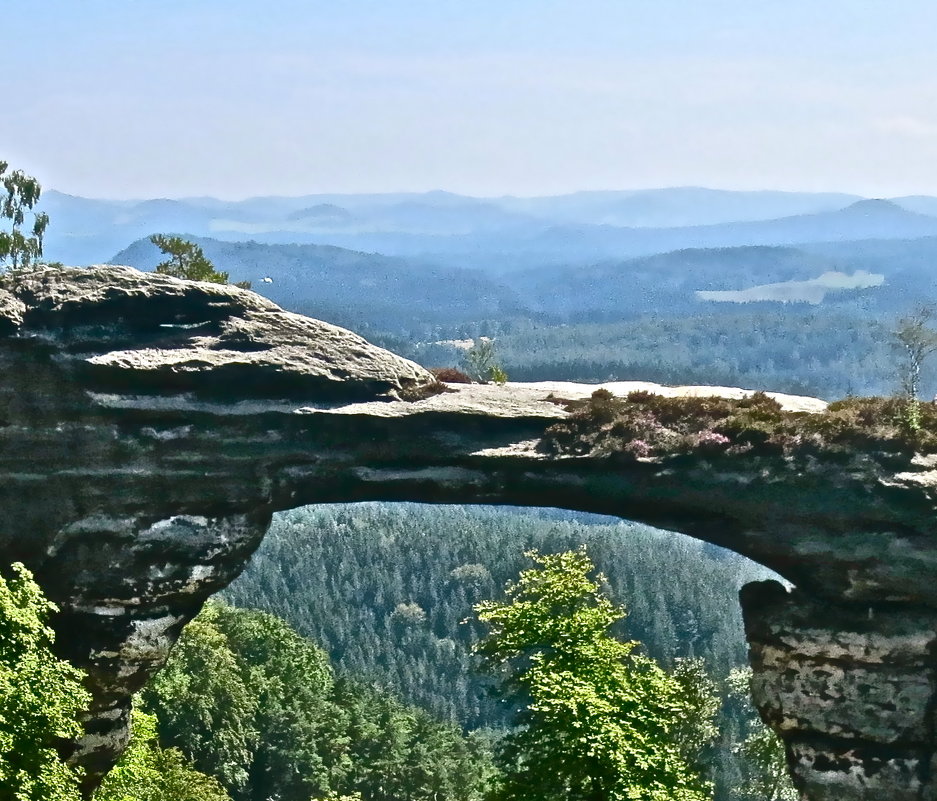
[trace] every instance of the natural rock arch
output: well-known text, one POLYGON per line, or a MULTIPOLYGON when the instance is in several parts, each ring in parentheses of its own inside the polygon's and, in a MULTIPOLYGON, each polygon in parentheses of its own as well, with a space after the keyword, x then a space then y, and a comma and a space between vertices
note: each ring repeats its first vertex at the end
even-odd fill
POLYGON ((0 498, 5 514, 0 561, 26 561, 61 610, 56 625, 61 652, 87 671, 95 701, 74 758, 88 769, 89 789, 113 763, 126 742, 130 696, 160 667, 179 632, 208 596, 230 583, 262 538, 274 511, 309 503, 373 500, 534 505, 603 513, 673 529, 734 550, 780 572, 797 587, 790 593, 774 582, 747 586, 741 597, 752 658, 756 704, 787 745, 795 781, 810 801, 937 799, 934 753, 935 649, 937 645, 937 549, 933 528, 937 465, 929 458, 881 460, 859 452, 831 460, 774 456, 632 460, 544 456, 535 446, 545 427, 566 415, 539 386, 465 386, 433 396, 428 372, 341 329, 288 313, 244 289, 180 281, 115 266, 88 269, 42 269, 0 278, 0 498))

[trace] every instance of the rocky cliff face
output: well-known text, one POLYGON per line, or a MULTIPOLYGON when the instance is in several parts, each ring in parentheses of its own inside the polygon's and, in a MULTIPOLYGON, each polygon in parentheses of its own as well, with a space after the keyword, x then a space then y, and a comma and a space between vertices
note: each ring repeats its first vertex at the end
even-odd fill
MULTIPOLYGON (((0 562, 27 562, 61 610, 55 623, 61 652, 88 672, 94 702, 73 758, 87 767, 90 790, 126 744, 129 697, 160 667, 181 628, 209 596, 235 578, 263 536, 273 511, 308 503, 379 499, 550 506, 612 514, 681 531, 737 551, 776 569, 797 586, 790 594, 777 584, 751 586, 742 593, 759 709, 786 741, 793 773, 806 799, 936 799, 934 733, 937 545, 933 535, 937 461, 861 452, 827 462, 814 457, 688 456, 636 461, 544 456, 535 446, 545 428, 567 413, 545 398, 557 385, 462 386, 438 395, 428 372, 341 329, 288 313, 250 292, 231 287, 191 283, 117 267, 83 269, 44 269, 0 278, 0 501, 6 514, 0 536, 0 562)), ((588 394, 592 388, 563 385, 563 395, 588 394)), ((810 409, 810 400, 785 399, 810 409)))

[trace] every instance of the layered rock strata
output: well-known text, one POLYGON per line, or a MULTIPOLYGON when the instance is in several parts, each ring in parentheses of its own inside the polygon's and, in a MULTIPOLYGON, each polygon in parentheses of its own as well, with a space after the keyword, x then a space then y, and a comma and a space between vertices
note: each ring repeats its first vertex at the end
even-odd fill
MULTIPOLYGON (((568 413, 546 395, 586 395, 594 388, 568 385, 459 386, 440 394, 430 373, 342 329, 288 313, 250 292, 231 287, 192 283, 115 266, 86 269, 44 269, 0 277, 0 494, 5 524, 0 532, 0 562, 25 561, 61 609, 55 624, 61 653, 86 670, 94 702, 73 759, 87 768, 89 791, 114 761, 126 742, 130 696, 160 667, 180 630, 208 597, 236 577, 265 532, 273 511, 309 503, 379 500, 554 506, 615 515, 680 531, 739 552, 778 571, 797 587, 754 585, 742 594, 755 677, 754 696, 764 717, 786 741, 793 773, 805 799, 937 799, 934 779, 934 643, 937 638, 937 545, 932 534, 937 468, 931 459, 889 454, 787 457, 686 455, 650 460, 543 456, 536 443, 546 427, 568 413)), ((780 397, 786 405, 816 411, 820 401, 780 397)))
POLYGON ((789 593, 775 581, 746 585, 742 594, 752 664, 754 668, 753 696, 766 721, 784 737, 795 779, 811 801, 838 801, 842 799, 909 801, 937 798, 931 773, 935 765, 933 718, 937 677, 935 659, 937 640, 937 609, 907 605, 832 605, 796 591, 789 593))

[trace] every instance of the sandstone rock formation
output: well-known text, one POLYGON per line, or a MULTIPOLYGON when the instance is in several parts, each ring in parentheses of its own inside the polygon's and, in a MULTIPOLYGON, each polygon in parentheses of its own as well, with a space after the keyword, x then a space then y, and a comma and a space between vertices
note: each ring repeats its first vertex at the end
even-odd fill
MULTIPOLYGON (((234 579, 263 536, 273 511, 309 503, 366 500, 545 505, 616 515, 680 531, 740 552, 778 571, 795 585, 793 593, 774 583, 746 587, 742 600, 755 675, 754 697, 764 717, 785 739, 796 783, 811 801, 937 799, 934 711, 937 694, 937 543, 933 537, 937 459, 857 452, 844 458, 683 455, 650 461, 545 456, 535 447, 544 428, 567 412, 544 399, 552 386, 459 386, 439 395, 428 372, 341 329, 283 311, 253 293, 232 287, 186 282, 118 267, 43 269, 0 277, 0 499, 5 513, 0 538, 0 562, 25 561, 61 610, 55 622, 61 652, 88 672, 94 703, 73 759, 87 767, 90 790, 126 745, 129 697, 160 667, 180 630, 208 597, 234 579)), ((809 410, 823 405, 810 399, 781 399, 809 410)), ((592 388, 562 387, 566 397, 592 388)))

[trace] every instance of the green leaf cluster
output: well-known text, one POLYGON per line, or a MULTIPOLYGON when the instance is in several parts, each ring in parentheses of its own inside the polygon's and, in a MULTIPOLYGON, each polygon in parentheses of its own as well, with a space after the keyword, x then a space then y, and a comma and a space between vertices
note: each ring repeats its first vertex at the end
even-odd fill
POLYGON ((602 592, 603 577, 590 578, 594 568, 584 549, 549 555, 527 552, 538 567, 523 571, 517 581, 508 587, 506 601, 485 601, 476 606, 478 616, 491 630, 475 649, 489 667, 501 675, 500 694, 519 706, 515 729, 506 737, 499 757, 504 775, 492 797, 500 801, 600 800, 617 801, 701 801, 711 795, 711 787, 693 771, 674 736, 681 720, 692 711, 679 682, 664 672, 654 661, 635 652, 636 642, 618 641, 609 630, 625 613, 614 606, 602 592))
POLYGON ((93 801, 232 801, 218 781, 194 769, 178 749, 162 749, 158 743, 156 717, 135 709, 133 716, 131 741, 117 766, 108 774, 100 788, 94 794, 93 801))
MULTIPOLYGON (((83 733, 78 717, 91 700, 82 686, 83 673, 52 654, 53 632, 48 625, 48 617, 56 609, 46 598, 28 570, 20 564, 13 564, 7 577, 0 576, 0 798, 12 801, 81 801, 81 772, 62 761, 60 750, 83 733)), ((177 749, 161 749, 156 736, 156 718, 135 711, 132 740, 123 757, 93 796, 93 801, 231 801, 217 781, 196 771, 177 749)))
MULTIPOLYGON (((361 503, 307 507, 276 515, 270 531, 244 574, 224 594, 234 604, 264 609, 281 616, 328 651, 337 669, 391 688, 407 701, 479 734, 509 729, 513 709, 484 690, 493 680, 477 669, 469 652, 486 628, 472 614, 472 606, 482 599, 499 597, 506 582, 530 564, 522 554, 529 549, 557 553, 588 544, 590 558, 607 576, 610 597, 627 599, 629 615, 612 628, 616 638, 641 641, 642 649, 680 681, 687 672, 712 685, 705 676, 723 677, 745 661, 746 650, 736 592, 745 583, 774 575, 739 556, 689 538, 637 524, 550 510, 434 505, 361 503), (403 627, 399 606, 423 610, 425 622, 410 617, 403 627)), ((716 784, 718 801, 736 801, 731 789, 740 783, 742 755, 732 749, 744 739, 752 709, 725 702, 719 711, 720 740, 695 761, 716 784)), ((703 711, 694 719, 685 718, 687 728, 712 730, 703 711)), ((675 731, 678 742, 687 735, 675 731)))
POLYGON ((334 676, 326 654, 273 615, 211 604, 185 629, 166 667, 143 692, 144 703, 157 717, 161 740, 179 748, 202 771, 217 778, 236 801, 307 801, 311 798, 358 795, 366 801, 390 801, 404 797, 413 801, 473 801, 480 799, 491 768, 483 744, 374 688, 334 676))
POLYGON ((750 686, 752 672, 749 667, 731 671, 727 681, 731 700, 745 709, 748 722, 741 740, 735 746, 735 751, 743 757, 741 777, 735 790, 737 801, 797 801, 799 795, 793 786, 789 773, 784 745, 773 731, 758 718, 751 703, 750 686))
POLYGON ((80 774, 62 762, 57 747, 82 733, 76 717, 86 708, 91 698, 81 686, 82 674, 67 663, 56 658, 51 649, 54 637, 47 621, 55 607, 47 601, 29 571, 20 563, 12 566, 7 577, 0 576, 0 785, 6 798, 16 801, 78 801, 80 774))
POLYGON ((9 221, 9 230, 0 230, 0 266, 8 261, 11 268, 26 267, 41 258, 43 250, 43 237, 49 222, 48 214, 33 211, 41 196, 41 185, 36 179, 19 170, 7 172, 9 164, 5 161, 0 160, 0 182, 4 191, 0 196, 0 216, 9 221), (32 225, 27 234, 22 231, 27 219, 27 214, 32 214, 32 225))

